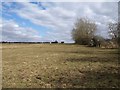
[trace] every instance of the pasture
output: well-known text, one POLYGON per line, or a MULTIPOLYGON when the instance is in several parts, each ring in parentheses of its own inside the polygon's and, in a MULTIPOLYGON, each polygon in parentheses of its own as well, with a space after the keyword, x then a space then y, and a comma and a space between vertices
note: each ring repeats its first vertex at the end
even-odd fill
POLYGON ((95 47, 88 47, 80 45, 54 44, 2 44, 2 70, 3 68, 2 77, 2 84, 3 88, 98 88, 102 87, 103 88, 118 88, 119 86, 120 81, 118 79, 118 67, 119 69, 118 60, 118 50, 116 49, 103 49, 95 47))

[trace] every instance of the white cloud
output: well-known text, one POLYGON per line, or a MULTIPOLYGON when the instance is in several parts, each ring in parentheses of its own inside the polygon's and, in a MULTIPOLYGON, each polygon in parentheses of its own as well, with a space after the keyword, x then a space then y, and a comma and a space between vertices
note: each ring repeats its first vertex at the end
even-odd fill
MULTIPOLYGON (((68 2, 58 3, 60 2, 48 3, 45 2, 40 4, 42 5, 40 8, 39 2, 37 5, 35 4, 25 2, 23 3, 18 3, 22 8, 18 10, 19 9, 14 9, 10 11, 14 12, 21 17, 28 20, 33 23, 42 26, 44 26, 51 29, 51 31, 48 31, 46 37, 42 37, 42 40, 63 40, 69 42, 67 41, 72 41, 71 36, 71 31, 74 26, 75 20, 78 18, 87 16, 89 18, 95 21, 97 21, 96 22, 98 26, 99 32, 101 32, 102 35, 106 36, 107 32, 107 27, 105 26, 109 21, 113 21, 117 20, 117 3, 107 3, 87 2, 71 2, 73 3, 68 2), (42 10, 42 6, 43 7, 47 8, 44 10, 42 10)), ((20 28, 19 26, 16 27, 20 28)))
POLYGON ((2 25, 3 23, 2 28, 2 40, 5 41, 38 41, 42 38, 38 35, 40 34, 35 30, 34 30, 31 28, 27 28, 19 26, 15 21, 11 20, 3 20, 2 25))
POLYGON ((120 0, 2 0, 2 2, 118 2, 120 0))

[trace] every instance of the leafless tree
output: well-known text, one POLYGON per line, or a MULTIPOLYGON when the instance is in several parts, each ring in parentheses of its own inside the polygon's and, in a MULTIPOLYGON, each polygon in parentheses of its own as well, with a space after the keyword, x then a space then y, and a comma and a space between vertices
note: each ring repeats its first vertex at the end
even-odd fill
POLYGON ((117 40, 118 36, 118 25, 119 27, 118 23, 114 23, 110 22, 108 25, 109 31, 109 35, 113 38, 111 39, 117 40))
POLYGON ((119 37, 120 31, 120 23, 118 22, 115 23, 111 22, 108 24, 109 32, 110 37, 111 35, 112 40, 114 43, 115 44, 120 46, 120 35, 119 37))
POLYGON ((75 43, 84 45, 88 45, 90 41, 94 36, 95 31, 97 30, 97 26, 96 26, 95 22, 92 21, 87 18, 81 18, 80 20, 79 18, 75 24, 75 26, 73 30, 72 31, 72 35, 73 39, 75 42, 75 43))

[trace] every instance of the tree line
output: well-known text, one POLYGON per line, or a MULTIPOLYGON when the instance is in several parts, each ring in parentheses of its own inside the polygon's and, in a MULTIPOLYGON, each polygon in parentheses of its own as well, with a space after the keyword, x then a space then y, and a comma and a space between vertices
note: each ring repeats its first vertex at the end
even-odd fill
POLYGON ((85 45, 91 46, 95 46, 96 48, 96 46, 100 47, 101 45, 102 44, 107 42, 111 42, 111 43, 116 45, 116 46, 120 45, 119 39, 120 40, 119 34, 120 24, 116 22, 117 23, 110 22, 107 27, 108 27, 109 31, 108 33, 111 38, 110 39, 106 39, 101 36, 95 34, 97 30, 97 24, 93 21, 87 18, 79 18, 81 19, 77 19, 77 20, 72 31, 72 37, 76 44, 85 45))
POLYGON ((19 43, 32 44, 48 44, 61 43, 62 44, 66 42, 63 41, 59 42, 56 40, 52 42, 14 42, 4 41, 0 42, 1 43, 18 43, 19 45, 19 43))

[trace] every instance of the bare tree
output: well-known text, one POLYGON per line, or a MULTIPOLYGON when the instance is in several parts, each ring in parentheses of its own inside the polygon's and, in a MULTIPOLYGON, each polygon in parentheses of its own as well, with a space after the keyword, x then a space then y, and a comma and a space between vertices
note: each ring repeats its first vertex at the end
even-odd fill
POLYGON ((96 26, 95 22, 92 21, 87 18, 81 18, 80 20, 79 18, 75 24, 75 26, 73 30, 72 31, 72 35, 73 39, 75 42, 75 43, 84 45, 88 45, 90 41, 94 36, 95 31, 97 30, 97 26, 96 26))
POLYGON ((113 38, 111 39, 117 40, 118 38, 118 27, 119 27, 118 23, 114 23, 110 22, 108 25, 109 31, 109 35, 113 38))
POLYGON ((120 48, 120 22, 118 22, 118 44, 120 48))
POLYGON ((110 37, 111 35, 112 41, 115 45, 119 45, 120 47, 120 35, 119 37, 120 31, 120 23, 119 22, 113 23, 111 22, 108 24, 109 32, 110 37))

